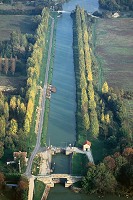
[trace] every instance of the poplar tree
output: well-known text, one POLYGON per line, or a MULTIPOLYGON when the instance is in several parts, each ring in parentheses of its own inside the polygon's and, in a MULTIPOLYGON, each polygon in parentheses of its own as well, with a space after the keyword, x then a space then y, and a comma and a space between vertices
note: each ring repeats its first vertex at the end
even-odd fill
POLYGON ((109 90, 107 82, 104 82, 103 86, 102 87, 102 92, 103 94, 108 93, 108 88, 109 90))

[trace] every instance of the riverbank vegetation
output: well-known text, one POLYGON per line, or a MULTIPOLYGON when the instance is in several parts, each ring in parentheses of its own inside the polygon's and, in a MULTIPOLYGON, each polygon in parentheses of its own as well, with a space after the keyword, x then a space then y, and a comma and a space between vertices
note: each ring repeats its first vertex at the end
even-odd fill
POLYGON ((82 186, 84 191, 90 194, 97 193, 103 194, 108 193, 115 193, 120 195, 133 196, 133 149, 131 148, 125 148, 122 154, 118 152, 117 152, 110 156, 105 157, 103 161, 99 164, 97 165, 89 164, 87 175, 83 178, 82 186))
POLYGON ((99 0, 99 4, 101 8, 106 9, 112 11, 118 11, 118 10, 122 11, 126 11, 133 10, 133 0, 126 0, 128 1, 122 0, 99 0))
POLYGON ((96 109, 96 104, 94 90, 93 78, 92 71, 92 67, 91 54, 90 52, 91 50, 88 44, 88 40, 89 38, 86 24, 85 19, 84 11, 77 7, 73 17, 74 21, 74 53, 75 71, 76 75, 77 97, 77 126, 78 136, 77 134, 78 139, 77 140, 79 145, 82 145, 89 134, 96 138, 98 137, 99 130, 99 126, 96 109))
MULTIPOLYGON (((74 46, 74 59, 76 79, 77 103, 77 111, 76 115, 77 125, 77 145, 81 146, 87 138, 92 142, 92 154, 94 145, 96 149, 98 147, 95 146, 95 142, 99 141, 99 147, 98 152, 102 148, 104 152, 104 161, 99 160, 98 165, 90 164, 86 178, 83 181, 83 186, 85 191, 91 193, 97 192, 98 193, 119 192, 122 194, 128 194, 132 195, 132 185, 133 187, 132 177, 130 181, 131 173, 128 177, 127 172, 132 171, 133 164, 129 159, 124 156, 124 152, 129 150, 129 157, 132 157, 132 133, 131 129, 128 125, 128 121, 124 104, 122 100, 118 94, 113 89, 109 87, 107 82, 105 81, 102 82, 101 87, 99 85, 99 73, 98 62, 93 51, 92 32, 91 26, 96 21, 91 19, 93 18, 88 17, 87 13, 82 9, 77 6, 75 11, 72 15, 74 23, 73 25, 74 37, 73 48, 74 46), (115 163, 114 169, 117 169, 118 171, 113 172, 105 165, 109 162, 115 163), (117 159, 113 158, 117 154, 119 155, 117 159), (120 179, 122 172, 123 174, 122 182, 120 179), (104 173, 105 175, 104 179, 100 180, 103 175, 104 173), (106 183, 102 185, 102 180, 106 182, 106 183), (127 179, 129 184, 123 180, 127 179), (105 184, 108 189, 105 189, 105 184), (113 154, 113 156, 106 156, 113 154), (126 162, 122 161, 126 159, 126 162), (121 166, 119 162, 122 162, 121 166), (109 183, 112 181, 112 184, 109 183), (95 180, 95 176, 97 177, 95 180)), ((95 155, 93 156, 95 161, 95 155)))

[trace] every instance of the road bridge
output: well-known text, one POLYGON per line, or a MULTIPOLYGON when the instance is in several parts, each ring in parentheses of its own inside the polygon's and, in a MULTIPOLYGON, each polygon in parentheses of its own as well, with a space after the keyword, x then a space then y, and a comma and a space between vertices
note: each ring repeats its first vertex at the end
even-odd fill
POLYGON ((70 186, 74 183, 80 181, 82 178, 82 176, 73 176, 69 174, 52 174, 50 175, 44 176, 40 175, 42 176, 36 176, 37 180, 42 181, 42 182, 50 187, 54 187, 55 182, 56 183, 59 183, 61 179, 66 179, 65 183, 65 187, 69 187, 70 186))

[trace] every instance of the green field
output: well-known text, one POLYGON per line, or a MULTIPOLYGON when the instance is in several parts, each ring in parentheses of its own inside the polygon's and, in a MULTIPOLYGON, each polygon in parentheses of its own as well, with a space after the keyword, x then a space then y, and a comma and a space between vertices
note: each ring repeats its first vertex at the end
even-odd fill
POLYGON ((89 161, 86 155, 85 154, 75 153, 74 155, 73 153, 72 162, 72 174, 75 175, 85 175, 87 171, 87 165, 89 162, 89 161))
POLYGON ((0 41, 9 39, 10 33, 13 31, 21 31, 21 33, 33 33, 32 26, 32 16, 24 15, 0 15, 0 41))
MULTIPOLYGON (((131 18, 120 18, 118 19, 100 19, 95 23, 94 28, 94 35, 95 51, 96 55, 99 65, 99 83, 103 82, 106 80, 108 82, 109 86, 114 88, 118 90, 122 89, 125 91, 133 91, 133 37, 133 19, 131 18)), ((124 100, 128 112, 127 113, 128 118, 131 119, 133 116, 133 99, 129 99, 131 100, 124 100)))

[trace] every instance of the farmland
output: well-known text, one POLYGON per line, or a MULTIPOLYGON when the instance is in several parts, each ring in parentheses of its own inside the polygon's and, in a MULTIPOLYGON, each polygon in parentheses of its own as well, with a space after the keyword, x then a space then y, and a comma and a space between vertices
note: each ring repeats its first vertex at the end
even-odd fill
POLYGON ((0 41, 9 39, 10 33, 13 31, 21 31, 23 33, 33 33, 32 28, 32 16, 24 15, 0 15, 0 41))
MULTIPOLYGON (((99 63, 99 71, 101 72, 99 78, 99 82, 104 82, 105 80, 108 82, 109 86, 114 88, 118 90, 118 89, 122 89, 125 91, 133 91, 133 53, 133 19, 127 18, 120 18, 118 19, 101 19, 97 21, 94 28, 95 36, 94 40, 95 44, 95 51, 97 59, 99 63)), ((127 114, 130 119, 131 119, 133 111, 133 96, 131 99, 125 100, 124 101, 127 108, 127 114)))
MULTIPOLYGON (((13 31, 17 31, 22 33, 25 34, 27 33, 32 34, 34 34, 32 24, 33 26, 32 19, 33 18, 32 16, 24 15, 0 15, 0 21, 1 19, 0 26, 0 41, 2 41, 9 40, 11 32, 13 31)), ((18 90, 25 85, 25 81, 26 77, 24 76, 20 76, 20 74, 16 72, 14 77, 5 76, 5 75, 0 76, 0 91, 12 91, 17 89, 18 90), (18 76, 19 74, 19 77, 15 77, 18 76)), ((18 62, 17 64, 17 68, 19 68, 23 65, 25 64, 18 62)), ((25 75, 24 73, 23 71, 23 75, 25 75)))

